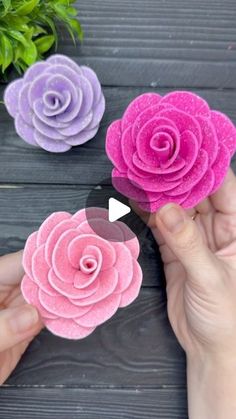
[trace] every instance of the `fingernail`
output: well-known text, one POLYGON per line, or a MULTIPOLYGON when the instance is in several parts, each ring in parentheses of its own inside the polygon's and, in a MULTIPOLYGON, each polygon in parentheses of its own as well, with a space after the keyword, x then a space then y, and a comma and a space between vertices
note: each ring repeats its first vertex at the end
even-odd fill
POLYGON ((167 205, 161 208, 158 213, 158 216, 161 220, 167 230, 172 233, 178 233, 182 228, 185 221, 184 213, 182 209, 171 204, 167 204, 167 205))
POLYGON ((23 333, 29 330, 36 325, 39 319, 39 316, 37 310, 33 307, 29 305, 25 305, 25 306, 20 308, 16 310, 15 309, 13 314, 12 312, 12 316, 9 320, 9 323, 12 331, 15 333, 23 333))

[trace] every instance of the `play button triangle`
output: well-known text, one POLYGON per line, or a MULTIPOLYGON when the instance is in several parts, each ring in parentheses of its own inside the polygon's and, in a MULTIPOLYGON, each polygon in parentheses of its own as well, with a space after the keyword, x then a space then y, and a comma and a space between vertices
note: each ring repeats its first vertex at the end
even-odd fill
POLYGON ((131 212, 131 208, 114 198, 109 198, 108 206, 109 214, 109 221, 112 222, 116 221, 126 215, 131 212))

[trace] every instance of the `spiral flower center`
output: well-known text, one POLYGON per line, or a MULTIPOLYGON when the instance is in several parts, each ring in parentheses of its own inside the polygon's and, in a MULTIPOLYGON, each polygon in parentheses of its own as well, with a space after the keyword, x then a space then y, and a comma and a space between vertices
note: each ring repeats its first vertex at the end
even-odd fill
POLYGON ((167 161, 172 156, 174 149, 174 142, 170 134, 162 132, 160 133, 155 133, 152 137, 150 141, 150 147, 155 151, 157 156, 160 160, 162 162, 167 161))
POLYGON ((51 110, 55 110, 59 108, 61 105, 63 101, 63 96, 58 92, 47 91, 43 96, 43 101, 46 107, 51 110))
POLYGON ((86 274, 90 274, 94 272, 96 269, 98 265, 97 261, 94 257, 85 255, 81 258, 79 263, 79 267, 82 272, 86 274))
POLYGON ((43 112, 47 117, 54 117, 63 113, 67 110, 71 102, 71 95, 69 91, 67 90, 60 92, 52 90, 49 90, 43 94, 43 103, 44 107, 43 112))

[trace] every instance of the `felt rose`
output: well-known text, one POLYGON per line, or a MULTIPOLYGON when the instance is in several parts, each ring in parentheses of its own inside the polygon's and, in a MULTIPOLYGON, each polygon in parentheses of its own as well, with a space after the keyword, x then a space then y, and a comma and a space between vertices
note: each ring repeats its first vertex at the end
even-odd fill
POLYGON ((74 61, 63 55, 53 55, 44 62, 38 62, 34 64, 28 69, 23 77, 9 84, 5 91, 4 97, 4 101, 8 111, 15 120, 15 125, 16 131, 20 137, 28 143, 32 145, 41 147, 46 150, 52 152, 64 152, 68 150, 73 146, 80 145, 93 138, 98 131, 99 125, 105 109, 105 101, 99 80, 93 70, 85 66, 79 67, 74 61))
POLYGON ((217 190, 222 183, 230 164, 230 159, 236 148, 236 128, 227 116, 219 112, 211 111, 205 100, 190 92, 173 92, 163 97, 154 93, 146 93, 136 98, 127 108, 121 120, 114 121, 108 128, 106 142, 106 149, 108 156, 115 166, 112 173, 114 186, 126 196, 138 202, 139 206, 145 210, 153 212, 166 203, 173 202, 180 204, 186 208, 192 207, 217 190))
POLYGON ((130 230, 123 222, 108 223, 108 210, 92 207, 88 209, 79 211, 73 216, 66 212, 55 212, 47 218, 36 232, 30 235, 26 243, 23 255, 23 263, 25 274, 22 283, 22 292, 27 302, 37 307, 46 326, 52 333, 70 339, 78 339, 83 338, 92 333, 97 326, 103 323, 113 315, 119 307, 124 307, 131 303, 138 295, 142 280, 142 272, 137 260, 139 252, 139 244, 136 237, 126 240, 130 235, 130 230), (102 237, 96 234, 91 227, 92 222, 97 232, 102 231, 102 237))

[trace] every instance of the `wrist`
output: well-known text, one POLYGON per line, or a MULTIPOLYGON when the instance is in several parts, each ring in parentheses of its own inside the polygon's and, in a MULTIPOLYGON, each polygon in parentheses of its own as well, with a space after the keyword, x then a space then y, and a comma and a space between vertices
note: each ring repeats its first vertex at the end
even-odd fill
POLYGON ((236 403, 235 399, 236 379, 236 355, 222 353, 218 354, 201 353, 201 355, 189 356, 187 354, 187 372, 188 394, 189 416, 190 419, 233 419, 236 415, 236 403))

